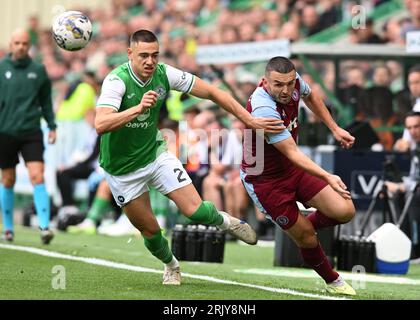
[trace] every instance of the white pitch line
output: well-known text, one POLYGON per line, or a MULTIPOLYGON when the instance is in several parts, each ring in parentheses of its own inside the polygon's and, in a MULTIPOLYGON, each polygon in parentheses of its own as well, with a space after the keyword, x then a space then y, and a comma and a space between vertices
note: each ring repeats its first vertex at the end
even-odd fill
MULTIPOLYGON (((6 249, 26 252, 43 256, 62 259, 82 262, 95 265, 113 268, 138 272, 153 273, 163 273, 163 271, 154 269, 114 262, 97 258, 91 258, 74 256, 46 250, 32 247, 21 246, 4 244, 0 244, 0 248, 6 249)), ((290 294, 291 295, 311 298, 329 300, 348 300, 344 298, 300 292, 298 291, 251 284, 215 278, 215 277, 191 274, 187 273, 182 273, 182 276, 211 282, 234 285, 245 287, 253 288, 276 293, 290 294)))
MULTIPOLYGON (((368 274, 354 273, 344 272, 340 271, 340 275, 346 280, 363 281, 370 282, 383 283, 400 284, 413 285, 420 286, 420 280, 412 279, 404 277, 389 276, 385 276, 368 274)), ((320 278, 313 270, 289 270, 281 269, 277 270, 267 269, 235 269, 232 271, 239 273, 259 275, 264 275, 284 277, 305 278, 320 278)))

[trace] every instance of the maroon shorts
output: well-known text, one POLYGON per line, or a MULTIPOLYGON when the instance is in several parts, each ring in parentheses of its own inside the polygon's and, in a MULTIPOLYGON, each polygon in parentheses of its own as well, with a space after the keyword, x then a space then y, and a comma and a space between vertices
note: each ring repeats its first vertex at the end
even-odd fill
POLYGON ((299 214, 299 210, 296 201, 298 201, 305 205, 311 199, 324 188, 328 185, 325 181, 317 177, 311 175, 298 168, 293 168, 293 174, 286 177, 260 177, 250 180, 246 178, 245 174, 241 171, 242 180, 249 195, 257 206, 264 214, 268 214, 281 228, 286 230, 293 226, 296 222, 299 214))

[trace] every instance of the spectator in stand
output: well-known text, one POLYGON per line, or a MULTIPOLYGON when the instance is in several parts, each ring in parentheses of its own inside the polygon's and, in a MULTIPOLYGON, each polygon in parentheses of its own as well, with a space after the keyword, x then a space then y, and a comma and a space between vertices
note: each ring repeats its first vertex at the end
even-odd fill
POLYGON ((256 28, 254 24, 247 22, 245 22, 238 27, 239 34, 239 38, 241 42, 249 42, 253 41, 254 37, 257 32, 256 28))
POLYGON ((365 78, 362 69, 356 66, 352 66, 344 72, 345 77, 344 82, 344 86, 339 89, 338 96, 341 101, 351 107, 351 111, 352 117, 361 118, 360 113, 361 108, 360 104, 361 98, 362 100, 365 84, 365 78))
POLYGON ((74 191, 74 184, 76 180, 83 179, 87 179, 98 167, 98 161, 100 146, 100 140, 94 128, 95 109, 90 109, 86 114, 85 118, 87 123, 90 125, 91 129, 90 134, 85 139, 85 145, 84 152, 85 156, 82 161, 77 162, 75 165, 68 167, 60 167, 57 171, 56 175, 57 179, 57 184, 61 194, 62 202, 62 207, 60 213, 65 212, 71 214, 79 212, 73 195, 74 191))
POLYGON ((85 71, 82 76, 81 79, 74 82, 70 85, 66 95, 59 107, 57 113, 57 121, 78 121, 84 119, 85 116, 88 110, 92 110, 95 108, 96 96, 99 91, 99 84, 93 72, 91 71, 85 71))
POLYGON ((302 10, 302 27, 301 34, 305 37, 307 37, 317 33, 324 29, 323 28, 319 15, 316 10, 315 6, 311 5, 306 5, 302 10))
POLYGON ((357 28, 353 28, 353 26, 350 30, 352 42, 358 43, 361 44, 381 44, 386 42, 382 39, 375 33, 374 28, 374 23, 372 19, 368 18, 366 21, 366 25, 363 27, 357 28))
POLYGON ((221 184, 223 189, 224 203, 225 208, 235 217, 242 220, 247 220, 246 210, 249 204, 249 198, 240 178, 240 164, 242 160, 242 147, 243 131, 246 127, 239 120, 231 118, 231 127, 227 138, 225 152, 222 157, 221 164, 226 166, 225 171, 223 175, 221 184))
POLYGON ((57 115, 57 120, 60 124, 59 129, 59 137, 57 141, 56 156, 56 162, 59 167, 63 166, 68 167, 75 165, 78 160, 73 157, 84 148, 83 143, 83 137, 90 134, 92 127, 88 125, 85 120, 90 116, 86 114, 89 110, 94 111, 96 100, 96 96, 99 91, 99 86, 94 73, 88 71, 83 74, 82 79, 72 82, 69 86, 65 95, 58 108, 57 115))
MULTIPOLYGON (((186 169, 188 174, 192 174, 191 177, 193 184, 196 188, 199 194, 203 196, 203 181, 209 172, 209 161, 208 157, 209 153, 208 150, 211 144, 211 129, 218 129, 219 127, 215 114, 207 109, 197 114, 192 121, 190 127, 187 132, 185 138, 187 142, 185 145, 187 157, 186 169)), ((193 112, 194 108, 190 110, 193 112)))
POLYGON ((416 259, 420 257, 420 239, 418 230, 420 226, 420 188, 415 186, 419 183, 420 171, 420 120, 420 112, 411 111, 406 115, 405 124, 406 132, 411 142, 408 150, 410 153, 411 162, 409 175, 404 177, 403 182, 399 183, 389 181, 385 181, 385 184, 390 195, 395 197, 404 192, 405 196, 406 202, 411 201, 408 210, 408 216, 405 221, 408 221, 408 229, 402 229, 412 241, 413 246, 411 252, 411 259, 416 259), (410 194, 412 192, 412 198, 409 200, 410 194))
POLYGON ((280 31, 279 38, 285 39, 289 39, 291 42, 296 41, 298 40, 300 36, 299 33, 299 29, 297 25, 293 22, 292 21, 288 21, 282 25, 280 31))
MULTIPOLYGON (((111 191, 103 173, 98 175, 99 178, 103 178, 96 185, 96 191, 92 203, 86 216, 84 220, 80 223, 76 225, 67 227, 67 231, 74 234, 79 233, 83 233, 89 235, 93 235, 97 233, 97 228, 102 220, 105 214, 109 211, 112 202, 114 202, 111 191)), ((117 207, 115 203, 113 207, 117 207)))
POLYGON ((205 129, 207 137, 207 141, 200 140, 199 144, 202 148, 201 155, 207 155, 207 158, 202 158, 201 165, 202 170, 206 165, 208 169, 207 173, 202 182, 202 189, 203 199, 214 202, 215 207, 219 210, 223 210, 223 200, 221 192, 224 184, 223 175, 227 168, 228 167, 221 162, 221 159, 225 153, 226 149, 227 130, 222 130, 222 126, 217 118, 209 116, 208 119, 207 126, 205 129))
POLYGON ((339 0, 321 0, 318 5, 317 7, 321 12, 320 16, 320 20, 322 23, 322 29, 328 28, 334 25, 340 21, 341 19, 341 1, 339 0))
POLYGON ((401 36, 401 29, 400 22, 395 18, 391 18, 385 22, 382 28, 382 34, 384 43, 389 43, 400 44, 404 43, 404 39, 401 36))
POLYGON ((33 15, 29 17, 28 26, 28 30, 33 48, 34 48, 38 45, 38 41, 40 30, 39 23, 39 19, 37 15, 33 15))
MULTIPOLYGON (((411 111, 416 112, 420 112, 420 65, 415 65, 409 70, 408 77, 408 84, 412 99, 414 101, 413 106, 411 111)), ((414 149, 413 140, 407 128, 405 130, 402 138, 397 141, 394 147, 394 149, 401 152, 405 152, 412 148, 414 149)))
MULTIPOLYGON (((362 118, 368 120, 373 129, 383 126, 390 127, 396 123, 397 118, 393 110, 393 98, 394 96, 389 87, 391 79, 391 74, 389 68, 385 65, 382 65, 375 67, 373 75, 373 85, 369 88, 365 89, 363 100, 361 104, 362 108, 359 115, 362 118)), ((393 132, 389 131, 381 131, 377 133, 380 142, 385 150, 391 150, 394 142, 393 132)))
POLYGON ((404 25, 401 30, 401 37, 405 42, 407 32, 414 31, 420 31, 420 0, 409 0, 411 1, 407 1, 406 5, 410 15, 410 18, 407 24, 404 25))

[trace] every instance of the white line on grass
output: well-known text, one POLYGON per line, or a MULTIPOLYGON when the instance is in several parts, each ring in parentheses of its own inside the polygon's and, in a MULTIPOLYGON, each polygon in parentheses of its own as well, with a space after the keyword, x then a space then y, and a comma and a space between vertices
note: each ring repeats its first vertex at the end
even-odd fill
MULTIPOLYGON (((97 258, 91 258, 74 256, 32 247, 21 246, 4 244, 0 244, 0 248, 21 251, 48 257, 70 260, 82 262, 95 265, 138 272, 155 273, 163 273, 163 271, 137 266, 114 262, 97 258)), ((182 276, 211 282, 234 285, 264 290, 271 292, 287 294, 291 295, 311 298, 329 300, 346 300, 345 298, 314 294, 301 292, 293 290, 270 287, 220 279, 209 276, 198 275, 186 273, 182 273, 182 276)))
MULTIPOLYGON (((420 285, 420 280, 417 280, 404 277, 390 276, 386 276, 366 274, 344 272, 340 271, 340 275, 346 280, 351 280, 372 282, 381 283, 401 284, 414 285, 420 285)), ((238 273, 260 275, 264 275, 284 277, 305 278, 320 278, 313 270, 289 270, 281 269, 277 270, 267 269, 258 269, 234 269, 233 271, 238 273)))

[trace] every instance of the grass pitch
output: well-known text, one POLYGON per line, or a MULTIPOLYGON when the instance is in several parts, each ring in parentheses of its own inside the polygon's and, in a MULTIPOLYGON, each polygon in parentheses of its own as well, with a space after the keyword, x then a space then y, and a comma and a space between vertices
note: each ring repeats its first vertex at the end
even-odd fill
MULTIPOLYGON (((242 245, 236 242, 227 242, 225 249, 224 264, 191 262, 181 261, 181 269, 184 276, 182 285, 178 287, 161 286, 163 265, 147 251, 141 238, 133 237, 116 237, 75 235, 59 232, 49 246, 42 245, 37 230, 16 226, 14 247, 6 247, 10 243, 0 242, 0 299, 90 299, 189 300, 275 300, 298 299, 323 299, 330 298, 323 291, 323 282, 311 270, 294 268, 273 267, 274 248, 242 245), (54 289, 53 284, 57 275, 54 271, 56 265, 65 267, 65 289, 54 289), (43 250, 36 253, 21 250, 35 250, 26 248, 38 248, 43 250), (49 252, 62 254, 54 256, 46 256, 49 252)), ((369 277, 354 299, 420 299, 420 264, 411 264, 408 275, 399 277, 391 276, 369 277)))

